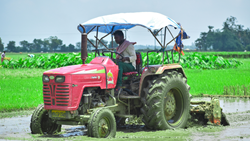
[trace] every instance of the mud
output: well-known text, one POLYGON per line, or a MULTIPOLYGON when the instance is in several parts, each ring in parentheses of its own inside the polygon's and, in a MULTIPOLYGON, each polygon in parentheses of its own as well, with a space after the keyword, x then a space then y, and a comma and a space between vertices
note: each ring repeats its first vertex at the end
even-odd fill
MULTIPOLYGON (((220 104, 230 123, 230 126, 220 126, 202 125, 198 123, 189 123, 187 129, 181 129, 158 131, 153 131, 146 128, 142 125, 129 125, 121 126, 117 129, 117 133, 116 138, 110 140, 150 140, 154 139, 161 140, 217 140, 250 140, 250 99, 230 98, 220 98, 220 104)), ((85 126, 63 126, 61 134, 55 135, 31 135, 29 127, 31 115, 28 116, 16 117, 8 118, 4 118, 0 119, 0 140, 63 140, 95 140, 95 138, 91 138, 87 137, 87 131, 85 126)), ((209 102, 210 98, 193 98, 192 101, 207 100, 209 102)))

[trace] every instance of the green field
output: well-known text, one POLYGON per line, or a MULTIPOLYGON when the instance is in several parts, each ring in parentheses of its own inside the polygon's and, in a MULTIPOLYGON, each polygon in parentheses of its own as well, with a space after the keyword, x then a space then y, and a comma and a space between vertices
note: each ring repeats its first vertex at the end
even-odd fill
POLYGON ((40 103, 42 103, 42 73, 46 70, 38 69, 0 69, 0 100, 1 98, 0 105, 0 112, 6 111, 17 110, 27 109, 35 107, 40 103))
MULTIPOLYGON (((249 52, 245 52, 241 51, 243 52, 199 52, 199 54, 204 55, 210 55, 221 56, 225 58, 250 58, 250 52, 248 51, 249 52)), ((192 52, 187 52, 190 53, 192 52)))
MULTIPOLYGON (((0 112, 28 109, 36 107, 39 104, 43 102, 42 91, 42 74, 46 69, 10 69, 0 68, 0 112)), ((250 87, 250 59, 237 59, 244 63, 237 68, 223 69, 200 70, 202 69, 184 69, 188 79, 188 83, 191 87, 190 93, 193 95, 208 94, 224 94, 224 86, 246 86, 250 87)), ((250 88, 248 88, 249 94, 250 92, 250 88)), ((14 58, 16 58, 13 54, 14 58)))
POLYGON ((6 57, 9 57, 15 60, 17 60, 21 58, 24 58, 28 57, 28 54, 38 55, 51 54, 55 54, 53 53, 10 53, 6 52, 6 57))
POLYGON ((250 59, 236 59, 243 62, 243 64, 236 69, 228 69, 210 70, 206 70, 188 69, 184 69, 185 72, 187 76, 188 83, 191 87, 190 93, 193 95, 206 94, 219 94, 219 95, 223 94, 224 86, 244 86, 242 85, 248 86, 248 95, 250 92, 250 59))

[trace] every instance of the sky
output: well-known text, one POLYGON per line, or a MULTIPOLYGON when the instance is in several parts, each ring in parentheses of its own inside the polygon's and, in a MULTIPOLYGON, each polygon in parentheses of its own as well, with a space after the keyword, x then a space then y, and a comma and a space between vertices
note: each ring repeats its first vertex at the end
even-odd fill
MULTIPOLYGON (((233 16, 237 18, 237 23, 242 25, 246 28, 250 28, 250 0, 171 0, 128 0, 124 1, 112 0, 35 0, 0 0, 0 37, 6 47, 9 41, 15 41, 18 47, 20 41, 25 40, 31 42, 35 39, 43 39, 52 36, 56 36, 60 39, 62 39, 64 44, 76 44, 76 42, 80 42, 81 36, 77 28, 78 25, 98 16, 102 16, 111 14, 133 12, 157 12, 167 16, 180 23, 184 29, 191 38, 183 41, 184 45, 191 45, 199 37, 201 32, 207 32, 209 25, 214 26, 214 29, 221 29, 223 23, 228 17, 233 16)), ((136 27, 127 31, 127 39, 141 45, 154 45, 155 42, 153 36, 144 28, 140 27, 136 27)), ((93 38, 94 33, 88 35, 89 38, 93 38)), ((170 35, 167 35, 167 40, 170 40, 170 35)), ((111 40, 107 36, 106 40, 111 40)), ((175 33, 179 32, 173 31, 175 33)))

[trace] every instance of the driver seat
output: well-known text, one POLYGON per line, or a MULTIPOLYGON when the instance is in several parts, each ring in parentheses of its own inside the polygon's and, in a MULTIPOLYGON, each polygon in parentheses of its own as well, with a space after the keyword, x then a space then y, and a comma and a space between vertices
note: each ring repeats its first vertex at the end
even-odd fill
POLYGON ((139 74, 140 76, 141 72, 142 68, 141 70, 142 66, 142 57, 140 52, 136 52, 136 58, 137 56, 136 63, 136 71, 131 72, 127 72, 123 73, 123 76, 126 76, 139 74))

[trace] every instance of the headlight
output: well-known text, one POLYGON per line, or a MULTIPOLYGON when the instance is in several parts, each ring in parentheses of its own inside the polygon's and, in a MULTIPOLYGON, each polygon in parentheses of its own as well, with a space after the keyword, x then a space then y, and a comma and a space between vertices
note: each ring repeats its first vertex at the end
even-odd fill
POLYGON ((57 82, 61 83, 65 81, 65 76, 56 76, 55 81, 56 82, 57 82))
POLYGON ((49 82, 49 77, 45 75, 43 75, 43 82, 49 82))

